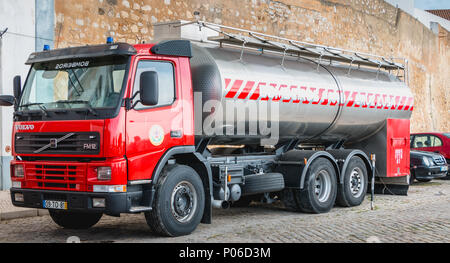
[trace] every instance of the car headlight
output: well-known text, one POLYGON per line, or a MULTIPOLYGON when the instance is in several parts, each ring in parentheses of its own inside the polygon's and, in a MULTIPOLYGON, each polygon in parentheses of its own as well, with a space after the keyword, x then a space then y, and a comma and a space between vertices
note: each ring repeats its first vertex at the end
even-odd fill
POLYGON ((431 158, 427 157, 424 156, 423 159, 423 163, 427 166, 429 166, 433 165, 433 160, 431 158))

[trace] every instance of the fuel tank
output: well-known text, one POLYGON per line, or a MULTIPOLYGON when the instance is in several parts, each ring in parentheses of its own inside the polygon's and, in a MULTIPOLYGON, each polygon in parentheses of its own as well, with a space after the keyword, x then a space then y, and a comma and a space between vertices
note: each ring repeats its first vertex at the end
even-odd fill
POLYGON ((260 129, 261 122, 268 127, 277 128, 278 143, 297 137, 301 142, 322 143, 338 142, 342 140, 349 143, 361 141, 382 129, 386 119, 410 119, 414 102, 412 93, 408 86, 394 75, 375 69, 352 67, 326 62, 318 63, 305 58, 282 57, 275 55, 221 47, 217 45, 193 43, 193 54, 191 65, 194 94, 196 98, 195 111, 196 138, 211 137, 211 144, 260 144, 262 138, 271 136, 260 129), (239 132, 237 127, 245 127, 245 132, 239 132), (251 127, 258 127, 257 132, 251 131, 251 127), (226 111, 235 113, 227 116, 226 111), (214 135, 210 132, 213 127, 214 135))

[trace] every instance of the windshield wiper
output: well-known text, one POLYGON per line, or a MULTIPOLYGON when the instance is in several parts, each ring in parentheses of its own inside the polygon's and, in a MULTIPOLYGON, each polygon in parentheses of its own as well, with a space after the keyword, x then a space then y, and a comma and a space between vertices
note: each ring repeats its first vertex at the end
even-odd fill
POLYGON ((33 106, 37 106, 45 104, 43 103, 28 103, 30 104, 19 105, 19 108, 33 106))
POLYGON ((63 101, 59 100, 61 101, 56 101, 56 103, 69 104, 82 104, 86 105, 89 112, 95 116, 97 116, 97 112, 91 105, 88 101, 79 100, 67 101, 63 101))
POLYGON ((41 104, 37 105, 45 116, 46 117, 50 116, 49 115, 48 111, 47 111, 46 107, 41 104))
POLYGON ((49 114, 45 106, 42 105, 45 103, 30 103, 28 104, 20 105, 19 108, 21 108, 25 107, 29 108, 29 106, 38 106, 42 113, 47 117, 49 116, 49 114))

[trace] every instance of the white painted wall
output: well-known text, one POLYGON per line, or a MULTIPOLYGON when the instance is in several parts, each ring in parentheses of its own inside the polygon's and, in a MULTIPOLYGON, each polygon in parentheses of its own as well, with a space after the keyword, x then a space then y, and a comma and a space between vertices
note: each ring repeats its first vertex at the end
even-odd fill
POLYGON ((429 28, 432 29, 431 27, 431 23, 438 23, 444 28, 448 31, 450 31, 450 21, 420 9, 415 8, 414 13, 414 17, 417 19, 429 28))
MULTIPOLYGON (((0 55, 0 94, 9 95, 13 95, 13 79, 15 75, 21 75, 23 83, 28 72, 29 66, 24 65, 30 53, 34 52, 35 48, 35 0, 0 0, 0 30, 8 28, 7 33, 2 37, 0 55)), ((13 111, 13 107, 0 107, 0 155, 2 158, 2 167, 0 174, 7 172, 7 177, 9 177, 9 166, 5 167, 11 158, 11 154, 5 152, 5 145, 11 145, 11 135, 13 111)), ((4 189, 10 183, 3 181, 4 189)))

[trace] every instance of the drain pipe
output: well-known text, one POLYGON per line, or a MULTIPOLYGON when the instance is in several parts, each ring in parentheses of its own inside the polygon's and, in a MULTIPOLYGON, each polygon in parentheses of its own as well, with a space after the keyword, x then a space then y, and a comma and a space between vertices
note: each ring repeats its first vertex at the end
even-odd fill
POLYGON ((371 187, 371 210, 374 210, 374 199, 375 177, 375 173, 376 167, 375 169, 376 155, 374 154, 371 155, 372 166, 372 170, 371 187))

